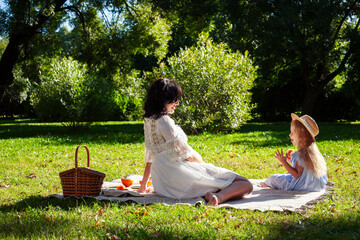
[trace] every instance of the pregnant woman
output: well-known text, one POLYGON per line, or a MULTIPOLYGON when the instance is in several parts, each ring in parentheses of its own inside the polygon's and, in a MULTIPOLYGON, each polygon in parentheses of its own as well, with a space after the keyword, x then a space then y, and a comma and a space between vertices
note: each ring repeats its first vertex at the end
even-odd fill
POLYGON ((186 135, 170 116, 174 113, 182 94, 182 90, 179 84, 166 78, 161 78, 154 81, 148 90, 144 108, 145 160, 146 164, 141 186, 138 191, 142 193, 146 192, 146 185, 151 175, 153 186, 157 194, 172 198, 180 199, 204 197, 208 204, 215 206, 228 200, 235 199, 240 199, 245 195, 251 193, 253 188, 252 184, 245 178, 236 173, 226 169, 214 166, 213 164, 205 163, 197 152, 188 145, 186 135))

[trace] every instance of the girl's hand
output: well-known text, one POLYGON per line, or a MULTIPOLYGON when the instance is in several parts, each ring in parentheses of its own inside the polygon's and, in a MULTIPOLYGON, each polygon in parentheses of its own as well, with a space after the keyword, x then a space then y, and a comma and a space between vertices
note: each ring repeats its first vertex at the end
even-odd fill
POLYGON ((278 159, 281 163, 286 162, 286 158, 283 153, 283 149, 282 148, 280 153, 280 150, 276 150, 275 153, 274 157, 278 159))

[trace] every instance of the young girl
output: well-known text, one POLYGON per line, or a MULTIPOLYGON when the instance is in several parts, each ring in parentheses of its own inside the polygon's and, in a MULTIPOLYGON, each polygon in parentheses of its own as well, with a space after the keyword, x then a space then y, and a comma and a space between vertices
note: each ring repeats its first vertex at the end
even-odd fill
POLYGON ((204 197, 208 204, 215 206, 230 199, 240 199, 246 194, 251 193, 253 186, 247 179, 233 172, 223 168, 220 168, 208 163, 204 163, 200 155, 188 145, 186 135, 180 127, 174 123, 170 116, 175 111, 176 107, 179 103, 182 93, 181 87, 175 82, 165 78, 154 80, 147 93, 144 109, 145 159, 146 164, 142 182, 138 191, 142 193, 146 192, 146 186, 151 174, 153 186, 157 194, 171 198, 182 199, 189 198, 204 197))
POLYGON ((315 141, 315 136, 320 132, 316 123, 310 116, 306 115, 299 117, 292 113, 291 132, 289 135, 292 143, 299 150, 291 155, 291 165, 287 162, 282 149, 275 152, 275 159, 276 157, 290 174, 275 174, 266 179, 265 182, 261 182, 261 187, 269 187, 282 190, 309 191, 318 191, 322 190, 327 182, 326 171, 326 164, 323 157, 319 151, 315 141))

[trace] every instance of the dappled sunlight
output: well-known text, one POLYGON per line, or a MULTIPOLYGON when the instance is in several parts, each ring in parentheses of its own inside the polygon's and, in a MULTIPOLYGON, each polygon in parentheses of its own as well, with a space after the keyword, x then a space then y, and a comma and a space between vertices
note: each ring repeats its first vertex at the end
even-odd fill
POLYGON ((139 121, 140 122, 123 122, 97 123, 87 128, 71 129, 61 125, 61 123, 24 123, 20 122, 8 123, 2 124, 0 121, 0 139, 27 138, 41 138, 42 144, 45 145, 53 144, 72 145, 80 142, 103 143, 140 143, 144 141, 143 132, 143 128, 142 130, 143 123, 139 121))

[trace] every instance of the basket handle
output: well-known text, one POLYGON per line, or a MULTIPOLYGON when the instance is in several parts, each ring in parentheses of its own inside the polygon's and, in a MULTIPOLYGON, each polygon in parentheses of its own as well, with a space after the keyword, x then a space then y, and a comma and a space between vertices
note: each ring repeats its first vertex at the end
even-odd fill
POLYGON ((77 162, 78 156, 78 151, 80 147, 84 147, 86 149, 87 153, 87 167, 90 168, 90 156, 88 147, 84 145, 81 145, 77 146, 75 153, 75 168, 78 168, 78 160, 77 162))

